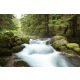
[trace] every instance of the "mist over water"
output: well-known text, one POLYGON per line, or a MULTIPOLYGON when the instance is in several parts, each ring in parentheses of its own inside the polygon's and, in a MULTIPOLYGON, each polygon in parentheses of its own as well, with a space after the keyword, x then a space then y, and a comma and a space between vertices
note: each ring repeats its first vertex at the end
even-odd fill
POLYGON ((35 67, 73 67, 73 65, 69 62, 68 58, 60 54, 62 53, 57 51, 50 45, 50 38, 47 39, 35 39, 37 40, 30 39, 29 44, 22 44, 26 47, 21 51, 22 52, 16 53, 16 56, 24 61, 30 65, 30 66, 35 67))

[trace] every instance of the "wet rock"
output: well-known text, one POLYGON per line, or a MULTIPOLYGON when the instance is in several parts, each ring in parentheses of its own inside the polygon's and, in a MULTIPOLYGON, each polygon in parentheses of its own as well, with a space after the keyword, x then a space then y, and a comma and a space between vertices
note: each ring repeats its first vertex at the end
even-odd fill
POLYGON ((29 67, 29 65, 25 62, 21 60, 15 60, 14 63, 14 67, 29 67))
POLYGON ((3 57, 0 57, 0 66, 5 67, 9 60, 10 60, 10 56, 7 57, 7 56, 3 57))

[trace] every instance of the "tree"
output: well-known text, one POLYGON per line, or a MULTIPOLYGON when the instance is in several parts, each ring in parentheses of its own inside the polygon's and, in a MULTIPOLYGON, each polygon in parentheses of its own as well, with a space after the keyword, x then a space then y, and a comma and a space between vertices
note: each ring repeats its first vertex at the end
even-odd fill
POLYGON ((47 14, 27 14, 29 15, 24 15, 21 19, 22 28, 23 32, 27 33, 29 35, 34 35, 43 36, 47 36, 45 37, 49 36, 49 25, 48 27, 49 19, 49 15, 47 14))
POLYGON ((44 17, 45 15, 45 23, 46 35, 45 36, 49 37, 50 36, 49 25, 48 27, 49 21, 49 14, 45 14, 44 17))
POLYGON ((72 32, 72 37, 76 37, 77 28, 78 26, 77 22, 78 18, 78 14, 74 14, 76 15, 73 15, 69 22, 70 24, 70 28, 72 32))
POLYGON ((15 23, 13 21, 14 17, 15 18, 13 14, 0 14, 0 30, 5 29, 13 29, 15 27, 15 23))

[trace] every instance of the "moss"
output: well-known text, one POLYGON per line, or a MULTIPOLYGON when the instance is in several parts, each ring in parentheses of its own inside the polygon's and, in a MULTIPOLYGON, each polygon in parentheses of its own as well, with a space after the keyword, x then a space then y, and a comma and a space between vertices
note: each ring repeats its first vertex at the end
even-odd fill
POLYGON ((64 39, 66 40, 67 39, 63 36, 57 35, 53 37, 52 36, 52 41, 54 41, 64 39))
POLYGON ((0 66, 5 66, 7 64, 7 60, 3 58, 0 58, 0 66))
POLYGON ((80 52, 80 48, 74 48, 74 51, 79 52, 80 52))
POLYGON ((69 43, 65 45, 70 49, 79 48, 79 45, 76 43, 69 43))
POLYGON ((67 47, 65 46, 60 46, 59 48, 60 52, 61 50, 62 52, 67 50, 67 47))
POLYGON ((13 52, 16 53, 21 51, 24 47, 25 46, 16 46, 12 48, 13 52))
POLYGON ((12 50, 11 50, 7 48, 0 48, 0 56, 11 56, 12 54, 12 50))
POLYGON ((29 36, 26 36, 22 37, 18 37, 21 39, 22 43, 29 43, 29 38, 30 40, 29 36))
POLYGON ((62 46, 66 45, 68 42, 66 40, 62 39, 60 40, 54 41, 52 45, 52 46, 56 48, 60 48, 62 46))
POLYGON ((72 50, 67 50, 63 51, 63 54, 68 57, 74 57, 75 56, 75 52, 72 50))

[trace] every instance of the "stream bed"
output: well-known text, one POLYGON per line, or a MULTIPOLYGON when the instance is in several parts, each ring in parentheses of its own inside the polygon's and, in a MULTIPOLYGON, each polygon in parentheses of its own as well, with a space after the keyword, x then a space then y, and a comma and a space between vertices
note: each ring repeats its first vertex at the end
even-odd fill
POLYGON ((25 46, 25 47, 21 52, 17 53, 16 52, 16 57, 17 57, 24 61, 25 62, 27 62, 25 63, 32 67, 72 67, 75 65, 71 64, 71 63, 69 59, 63 55, 62 56, 61 52, 55 50, 50 44, 50 38, 46 38, 48 39, 35 39, 37 40, 30 39, 29 44, 21 44, 25 46))

